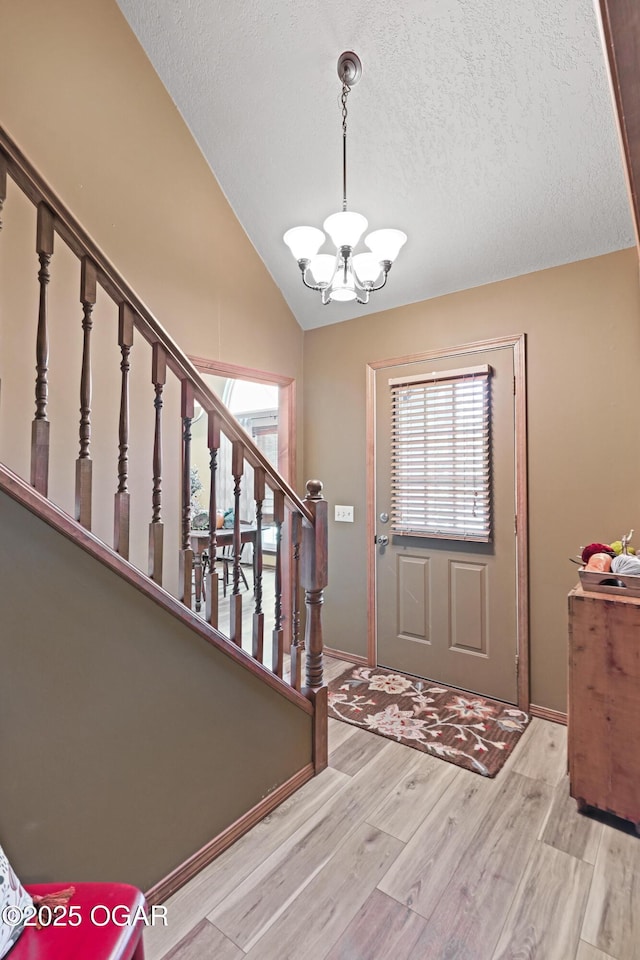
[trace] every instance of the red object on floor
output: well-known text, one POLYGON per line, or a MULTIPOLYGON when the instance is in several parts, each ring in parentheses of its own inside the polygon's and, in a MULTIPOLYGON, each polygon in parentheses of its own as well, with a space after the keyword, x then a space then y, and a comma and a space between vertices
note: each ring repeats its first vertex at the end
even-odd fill
MULTIPOLYGON (((54 910, 54 918, 60 925, 49 925, 40 930, 27 926, 9 954, 6 960, 144 960, 142 937, 145 926, 143 921, 133 919, 136 915, 140 916, 145 905, 144 897, 138 889, 127 884, 109 883, 75 883, 75 892, 66 907, 54 910)), ((53 894, 69 886, 69 883, 27 885, 26 889, 32 896, 53 894)))

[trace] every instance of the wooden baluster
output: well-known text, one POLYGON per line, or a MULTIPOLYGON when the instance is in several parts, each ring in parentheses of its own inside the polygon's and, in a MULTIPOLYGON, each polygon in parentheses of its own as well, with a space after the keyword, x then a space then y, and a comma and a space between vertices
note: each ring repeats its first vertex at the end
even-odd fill
POLYGON ((163 392, 166 381, 166 355, 160 343, 156 342, 152 348, 152 371, 151 378, 155 392, 154 404, 155 412, 155 422, 153 458, 152 520, 149 526, 149 577, 161 586, 163 577, 163 537, 164 525, 162 521, 162 422, 163 392))
POLYGON ((307 482, 307 496, 304 501, 314 517, 313 526, 304 518, 301 561, 301 584, 305 591, 306 619, 305 641, 306 655, 306 685, 303 692, 314 705, 313 732, 313 748, 314 766, 316 773, 324 769, 328 762, 327 737, 327 689, 323 680, 323 646, 321 612, 324 589, 328 582, 327 565, 328 505, 322 496, 322 484, 317 480, 307 482))
POLYGON ((125 559, 129 559, 130 513, 130 494, 128 490, 129 409, 129 390, 130 352, 133 344, 134 328, 134 312, 127 303, 121 303, 119 309, 118 341, 121 351, 121 386, 119 430, 118 484, 114 507, 114 549, 125 559))
POLYGON ((293 582, 292 605, 292 637, 290 653, 291 658, 290 675, 290 683, 296 690, 300 691, 302 687, 302 648, 299 643, 300 627, 300 547, 302 524, 302 516, 297 512, 293 512, 291 516, 291 537, 293 545, 293 582))
POLYGON ((92 462, 90 454, 91 426, 92 375, 91 360, 91 334, 93 323, 92 316, 93 308, 96 302, 97 286, 97 270, 92 261, 86 256, 81 260, 81 284, 80 301, 83 308, 82 328, 83 332, 83 345, 80 394, 79 456, 76 462, 75 517, 86 529, 91 529, 92 500, 92 462))
POLYGON ((216 413, 210 412, 208 416, 208 445, 210 453, 210 481, 209 526, 210 531, 209 548, 209 567, 207 575, 206 614, 207 621, 214 627, 218 628, 219 608, 218 600, 219 580, 216 563, 217 559, 217 499, 216 494, 217 460, 220 443, 220 422, 216 413))
POLYGON ((182 464, 182 517, 181 548, 179 558, 179 599, 191 610, 192 603, 193 550, 191 546, 191 426, 194 414, 194 394, 192 384, 187 380, 182 380, 181 413, 183 424, 182 464))
POLYGON ((242 548, 240 520, 240 506, 241 484, 244 466, 244 449, 241 441, 234 441, 232 445, 232 472, 234 480, 234 521, 233 544, 233 591, 230 600, 230 639, 240 647, 242 640, 242 598, 239 587, 240 579, 240 556, 242 548))
POLYGON ((254 585, 255 611, 253 617, 252 654, 259 662, 263 662, 264 632, 264 615, 262 607, 263 591, 263 560, 262 537, 262 514, 266 488, 266 475, 263 468, 257 467, 254 470, 254 497, 256 504, 256 534, 254 550, 254 585))
POLYGON ((37 209, 37 228, 36 249, 39 259, 40 267, 38 277, 40 287, 36 351, 36 383, 35 396, 36 408, 32 428, 31 467, 31 484, 45 497, 48 493, 49 443, 50 424, 47 418, 49 342, 47 322, 47 287, 50 278, 49 267, 54 247, 54 215, 42 201, 37 209))
POLYGON ((2 229, 3 224, 2 219, 2 212, 7 194, 7 161, 5 155, 0 152, 0 232, 2 229))
POLYGON ((284 494, 278 490, 274 490, 274 521, 276 528, 275 592, 275 608, 274 627, 272 635, 272 670, 279 677, 283 676, 284 640, 282 605, 282 589, 283 585, 282 568, 282 525, 284 521, 284 494))

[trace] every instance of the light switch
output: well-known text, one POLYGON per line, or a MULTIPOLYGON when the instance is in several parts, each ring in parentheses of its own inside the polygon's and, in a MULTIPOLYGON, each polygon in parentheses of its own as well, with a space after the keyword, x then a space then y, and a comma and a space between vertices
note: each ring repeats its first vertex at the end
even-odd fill
POLYGON ((340 522, 354 522, 354 506, 335 505, 335 521, 340 522))

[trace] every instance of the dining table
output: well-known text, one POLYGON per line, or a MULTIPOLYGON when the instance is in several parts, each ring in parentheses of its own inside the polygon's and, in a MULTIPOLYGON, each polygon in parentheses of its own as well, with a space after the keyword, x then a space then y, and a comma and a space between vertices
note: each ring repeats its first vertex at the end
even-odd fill
MULTIPOLYGON (((193 559, 195 590, 195 611, 200 613, 204 592, 204 582, 205 564, 203 564, 203 556, 208 557, 208 550, 210 542, 210 530, 192 530, 190 534, 191 548, 193 552, 193 559)), ((254 566, 255 564, 255 551, 257 535, 257 526, 253 524, 240 523, 240 535, 241 545, 248 543, 252 544, 253 550, 254 566)), ((234 528, 220 528, 216 530, 216 548, 233 546, 234 528)))

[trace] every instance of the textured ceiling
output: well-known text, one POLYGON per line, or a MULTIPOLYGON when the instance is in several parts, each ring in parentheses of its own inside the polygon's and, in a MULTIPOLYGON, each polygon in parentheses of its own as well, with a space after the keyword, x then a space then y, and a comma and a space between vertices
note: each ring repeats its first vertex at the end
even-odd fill
POLYGON ((308 328, 632 246, 633 233, 604 61, 592 0, 345 0, 153 0, 117 0, 204 153, 229 202, 300 323, 308 328), (363 60, 363 77, 349 99, 349 208, 365 214, 370 230, 392 225, 405 231, 409 238, 390 274, 387 288, 372 297, 369 307, 347 304, 320 305, 318 294, 303 289, 297 266, 281 239, 286 228, 303 223, 321 227, 324 218, 341 207, 341 136, 336 58, 345 49, 354 49, 363 60))

